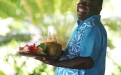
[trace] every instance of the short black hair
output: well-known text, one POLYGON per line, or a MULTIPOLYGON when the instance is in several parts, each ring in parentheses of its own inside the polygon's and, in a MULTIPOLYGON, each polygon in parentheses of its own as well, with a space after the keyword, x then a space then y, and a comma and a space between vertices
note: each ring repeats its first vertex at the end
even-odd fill
POLYGON ((101 6, 102 6, 103 2, 103 0, 98 0, 98 5, 101 6))

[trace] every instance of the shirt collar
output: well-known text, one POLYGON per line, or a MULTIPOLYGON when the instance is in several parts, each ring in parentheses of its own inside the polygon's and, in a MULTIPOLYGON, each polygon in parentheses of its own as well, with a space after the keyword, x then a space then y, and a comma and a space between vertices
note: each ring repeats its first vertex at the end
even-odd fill
POLYGON ((94 15, 90 17, 83 21, 79 21, 81 20, 78 18, 77 23, 79 25, 85 22, 86 23, 93 19, 95 19, 100 20, 101 16, 99 15, 94 15))

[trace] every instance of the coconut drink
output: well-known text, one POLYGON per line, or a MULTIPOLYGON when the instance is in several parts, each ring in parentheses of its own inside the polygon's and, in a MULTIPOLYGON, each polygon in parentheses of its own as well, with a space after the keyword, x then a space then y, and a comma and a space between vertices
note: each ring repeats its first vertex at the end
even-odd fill
POLYGON ((57 43, 57 40, 55 36, 50 36, 52 37, 44 38, 42 39, 39 46, 42 44, 44 44, 44 50, 43 50, 45 54, 47 54, 49 56, 54 56, 59 58, 61 56, 62 50, 62 46, 61 45, 57 43))
POLYGON ((19 52, 22 53, 36 54, 41 54, 54 57, 60 58, 62 51, 62 46, 61 45, 57 43, 57 40, 55 36, 53 36, 46 38, 42 38, 39 45, 36 46, 35 44, 31 45, 26 44, 24 47, 19 47, 19 52))

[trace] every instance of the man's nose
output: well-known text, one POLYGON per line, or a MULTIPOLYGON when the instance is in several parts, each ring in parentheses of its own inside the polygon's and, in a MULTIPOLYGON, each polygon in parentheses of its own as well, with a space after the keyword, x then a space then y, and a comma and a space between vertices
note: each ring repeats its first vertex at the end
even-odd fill
POLYGON ((84 2, 80 2, 78 5, 81 7, 85 7, 86 5, 86 3, 84 2))

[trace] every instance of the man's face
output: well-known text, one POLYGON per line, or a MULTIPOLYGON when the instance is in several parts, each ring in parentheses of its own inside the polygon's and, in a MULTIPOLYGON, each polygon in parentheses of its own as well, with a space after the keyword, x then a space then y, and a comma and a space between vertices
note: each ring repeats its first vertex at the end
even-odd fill
POLYGON ((77 15, 80 20, 83 21, 87 18, 95 14, 97 14, 98 10, 97 3, 98 0, 79 0, 79 3, 77 5, 77 15))

